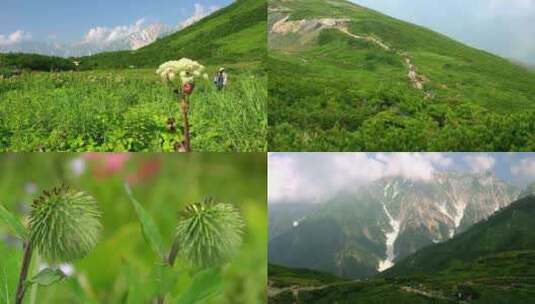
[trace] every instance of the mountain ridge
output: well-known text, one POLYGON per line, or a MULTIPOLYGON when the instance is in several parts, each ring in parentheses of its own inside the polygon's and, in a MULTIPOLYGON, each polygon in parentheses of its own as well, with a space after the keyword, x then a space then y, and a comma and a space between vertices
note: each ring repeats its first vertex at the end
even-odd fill
POLYGON ((524 134, 525 129, 535 130, 535 126, 520 125, 519 121, 535 115, 535 78, 533 72, 504 58, 463 44, 447 36, 423 27, 399 20, 343 0, 320 1, 316 0, 274 0, 270 2, 269 31, 269 65, 273 75, 270 79, 270 106, 269 116, 271 127, 269 142, 273 150, 282 151, 487 151, 509 151, 533 147, 534 143, 530 136, 511 136, 511 134, 524 134))
POLYGON ((363 280, 349 281, 321 272, 270 265, 269 270, 268 303, 277 304, 302 303, 354 303, 357 298, 359 303, 472 303, 476 304, 499 303, 532 303, 535 296, 535 233, 530 224, 535 213, 535 196, 531 195, 513 202, 487 219, 479 222, 448 241, 423 248, 374 278, 363 280))
MULTIPOLYGON (((269 226, 270 231, 278 230, 282 232, 274 238, 270 237, 269 248, 270 262, 287 266, 320 270, 351 278, 369 277, 394 265, 396 261, 415 252, 420 248, 447 240, 506 206, 518 197, 521 191, 488 173, 473 174, 451 172, 437 173, 430 181, 415 181, 398 177, 383 178, 365 187, 339 195, 320 206, 314 206, 314 211, 308 213, 301 211, 299 215, 300 219, 290 218, 281 223, 285 228, 269 226), (319 246, 330 248, 315 251, 319 246), (321 242, 326 242, 330 246, 323 246, 321 242)), ((278 224, 275 220, 270 220, 270 225, 278 224)), ((270 209, 270 217, 274 215, 270 209)))

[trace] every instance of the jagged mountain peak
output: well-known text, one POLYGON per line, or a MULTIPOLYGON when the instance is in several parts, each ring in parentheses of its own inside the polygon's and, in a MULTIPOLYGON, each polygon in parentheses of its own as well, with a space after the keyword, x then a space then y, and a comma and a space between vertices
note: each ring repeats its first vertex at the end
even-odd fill
POLYGON ((516 199, 520 193, 517 188, 508 184, 489 172, 470 173, 454 172, 438 172, 429 179, 416 179, 399 176, 389 176, 353 191, 346 191, 326 202, 312 212, 299 215, 303 218, 298 227, 291 227, 270 241, 270 256, 271 262, 289 266, 295 266, 327 271, 340 275, 351 277, 365 277, 392 267, 397 261, 425 246, 446 241, 476 223, 487 218, 516 199), (337 239, 338 244, 323 256, 310 261, 299 260, 299 265, 291 265, 296 261, 291 259, 316 249, 312 244, 321 244, 324 236, 327 243, 337 239), (315 225, 338 235, 327 236, 324 232, 315 231, 315 225), (309 243, 307 238, 315 238, 314 242, 309 243), (290 251, 281 255, 280 250, 290 251))

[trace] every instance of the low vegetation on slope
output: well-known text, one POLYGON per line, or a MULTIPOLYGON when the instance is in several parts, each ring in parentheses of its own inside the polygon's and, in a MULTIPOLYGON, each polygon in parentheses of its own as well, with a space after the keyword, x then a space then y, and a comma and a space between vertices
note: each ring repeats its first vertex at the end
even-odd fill
POLYGON ((160 39, 150 45, 134 51, 109 52, 81 58, 81 69, 126 68, 131 66, 140 67, 154 67, 166 61, 184 57, 199 60, 206 64, 222 65, 222 64, 251 62, 258 64, 264 61, 266 53, 266 2, 255 0, 239 0, 201 20, 193 26, 188 27, 176 33, 160 39))
POLYGON ((9 75, 0 84, 0 151, 174 151, 182 140, 182 118, 176 96, 161 81, 155 71, 159 65, 169 60, 178 60, 187 56, 207 66, 207 79, 198 84, 190 100, 190 129, 193 151, 267 151, 267 77, 264 69, 266 46, 265 38, 266 2, 254 0, 239 0, 188 27, 136 51, 109 52, 76 59, 67 59, 34 55, 0 55, 0 73, 3 65, 9 68, 9 75), (210 81, 220 66, 225 67, 229 76, 228 86, 220 93, 210 81), (73 60, 79 61, 79 66, 75 68, 73 60), (60 73, 56 71, 78 70, 60 73))
POLYGON ((269 142, 271 150, 346 151, 404 151, 425 150, 488 151, 529 150, 535 148, 535 126, 532 122, 535 116, 535 74, 525 68, 483 51, 468 47, 438 33, 388 17, 345 1, 293 0, 270 2, 269 73, 269 119, 270 123, 269 142), (411 70, 422 84, 420 90, 411 79, 411 70), (336 25, 325 23, 326 18, 339 21, 336 25), (289 16, 286 22, 276 23, 289 16))
MULTIPOLYGON (((70 73, 25 73, 20 76, 7 79, 0 83, 0 151, 174 151, 174 143, 181 140, 181 117, 176 97, 159 79, 152 69, 147 70, 93 71, 70 73), (169 132, 166 128, 167 118, 175 118, 178 132, 169 132)), ((242 72, 232 75, 230 87, 221 93, 208 81, 199 84, 191 98, 190 119, 193 151, 266 151, 265 133, 267 128, 266 113, 267 90, 265 86, 266 76, 242 72)))
POLYGON ((268 287, 269 304, 295 304, 314 303, 327 304, 331 303, 346 304, 399 303, 407 304, 418 303, 464 303, 485 304, 508 303, 529 303, 535 296, 535 250, 524 251, 506 251, 496 254, 480 257, 473 262, 455 266, 433 274, 405 277, 378 278, 362 281, 318 281, 327 274, 318 274, 316 279, 311 273, 303 276, 304 271, 289 269, 279 269, 275 272, 269 271, 269 281, 280 283, 268 287), (285 286, 280 282, 290 282, 285 286), (288 281, 288 277, 293 279, 288 281))
POLYGON ((54 71, 58 71, 75 70, 75 65, 71 60, 63 58, 33 54, 15 54, 12 53, 8 54, 0 54, 0 76, 6 78, 20 73, 24 70, 43 71, 47 72, 54 71))

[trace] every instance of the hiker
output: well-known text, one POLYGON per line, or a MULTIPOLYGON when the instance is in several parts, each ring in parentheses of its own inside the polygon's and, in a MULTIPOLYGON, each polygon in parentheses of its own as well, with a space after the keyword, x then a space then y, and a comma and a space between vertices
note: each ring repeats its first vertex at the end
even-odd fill
POLYGON ((221 67, 218 72, 215 76, 214 79, 214 83, 219 91, 221 91, 227 84, 228 76, 226 72, 225 73, 225 68, 221 67))

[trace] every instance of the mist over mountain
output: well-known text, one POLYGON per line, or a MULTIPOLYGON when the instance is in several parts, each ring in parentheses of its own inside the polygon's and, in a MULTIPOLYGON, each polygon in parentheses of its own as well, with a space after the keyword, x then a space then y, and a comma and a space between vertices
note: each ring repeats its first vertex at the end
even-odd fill
POLYGON ((363 278, 372 276, 391 267, 404 258, 424 247, 448 240, 507 206, 522 194, 532 190, 523 190, 498 178, 490 172, 472 173, 444 172, 436 172, 430 180, 414 180, 398 176, 385 177, 364 186, 355 186, 318 205, 313 205, 307 210, 303 204, 275 204, 270 206, 270 228, 269 259, 270 263, 293 267, 319 270, 350 278, 363 278))

